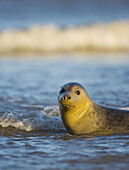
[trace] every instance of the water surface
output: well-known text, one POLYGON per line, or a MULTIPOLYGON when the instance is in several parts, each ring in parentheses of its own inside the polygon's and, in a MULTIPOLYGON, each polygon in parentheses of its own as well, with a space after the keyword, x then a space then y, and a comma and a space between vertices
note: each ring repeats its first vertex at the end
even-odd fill
POLYGON ((97 103, 118 108, 129 108, 129 58, 128 54, 99 54, 67 55, 54 55, 50 57, 46 56, 40 57, 36 59, 18 58, 0 58, 0 139, 0 169, 71 169, 128 169, 129 163, 129 134, 118 134, 106 136, 101 135, 97 136, 83 136, 78 137, 69 135, 64 128, 59 115, 59 111, 57 99, 57 95, 61 85, 70 81, 76 81, 83 84, 91 98, 97 103))
POLYGON ((15 29, 13 28, 26 28, 32 25, 45 25, 49 23, 53 23, 61 27, 65 27, 68 25, 82 25, 95 23, 100 22, 108 22, 118 20, 124 20, 129 19, 129 1, 127 0, 122 1, 120 0, 113 0, 115 1, 110 0, 106 1, 100 0, 94 1, 96 0, 79 0, 81 1, 75 0, 64 0, 66 1, 60 0, 21 0, 23 1, 15 0, 1 0, 0 3, 0 19, 2 24, 0 24, 0 30, 1 30, 9 28, 15 29))

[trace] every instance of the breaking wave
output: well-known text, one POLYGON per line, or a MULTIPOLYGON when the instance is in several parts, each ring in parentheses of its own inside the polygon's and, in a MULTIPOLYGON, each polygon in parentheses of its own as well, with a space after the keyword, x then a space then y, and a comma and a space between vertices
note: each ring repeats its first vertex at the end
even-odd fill
MULTIPOLYGON (((66 131, 62 122, 61 118, 59 114, 59 107, 57 106, 47 106, 49 107, 45 107, 44 110, 39 113, 35 114, 37 113, 8 113, 0 114, 0 125, 2 128, 13 127, 17 129, 28 131, 40 131, 38 130, 47 131, 66 131)), ((122 109, 129 110, 129 108, 127 107, 123 108, 120 109, 122 109)))
POLYGON ((127 21, 117 21, 119 22, 114 22, 106 24, 97 24, 86 26, 74 27, 70 26, 66 28, 63 29, 58 27, 54 25, 36 26, 34 26, 26 30, 4 30, 4 31, 0 33, 0 54, 13 53, 46 53, 51 52, 49 53, 58 52, 63 52, 86 51, 129 51, 129 22, 127 21))
POLYGON ((60 131, 65 130, 61 119, 59 115, 59 110, 58 106, 50 106, 48 107, 47 107, 42 111, 41 112, 36 114, 34 113, 15 113, 5 113, 0 115, 0 126, 4 128, 11 127, 13 127, 17 129, 28 131, 42 130, 45 131, 60 131))

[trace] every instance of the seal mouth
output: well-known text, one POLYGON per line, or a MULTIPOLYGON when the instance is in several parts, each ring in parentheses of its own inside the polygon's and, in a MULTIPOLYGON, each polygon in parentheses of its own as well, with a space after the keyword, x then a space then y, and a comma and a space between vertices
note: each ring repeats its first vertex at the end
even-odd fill
POLYGON ((76 106, 71 104, 71 103, 63 101, 59 101, 60 104, 64 107, 70 108, 71 106, 71 108, 76 106))

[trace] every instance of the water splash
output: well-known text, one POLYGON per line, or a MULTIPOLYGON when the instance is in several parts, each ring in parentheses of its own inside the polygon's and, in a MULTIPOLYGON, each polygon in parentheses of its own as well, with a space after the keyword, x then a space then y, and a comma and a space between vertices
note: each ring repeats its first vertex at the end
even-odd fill
POLYGON ((4 114, 0 116, 0 124, 3 128, 11 126, 12 127, 23 130, 28 131, 40 130, 47 131, 56 131, 63 130, 64 132, 64 127, 62 123, 61 119, 58 112, 59 108, 56 106, 47 107, 40 113, 35 114, 35 113, 16 113, 4 113, 4 114))

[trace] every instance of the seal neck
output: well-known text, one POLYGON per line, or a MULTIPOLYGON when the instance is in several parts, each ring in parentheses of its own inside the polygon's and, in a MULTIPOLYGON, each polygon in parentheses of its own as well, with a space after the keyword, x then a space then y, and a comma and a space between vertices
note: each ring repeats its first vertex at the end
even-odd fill
POLYGON ((87 103, 80 109, 76 112, 74 112, 75 117, 78 119, 80 119, 87 115, 87 111, 88 113, 90 108, 91 103, 89 99, 88 99, 87 103))

